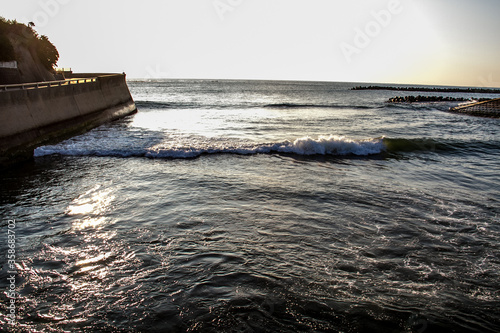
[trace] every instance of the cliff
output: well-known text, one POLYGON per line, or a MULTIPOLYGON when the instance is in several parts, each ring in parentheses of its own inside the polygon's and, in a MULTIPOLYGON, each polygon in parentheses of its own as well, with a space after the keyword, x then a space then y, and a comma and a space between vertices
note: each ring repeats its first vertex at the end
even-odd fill
POLYGON ((46 36, 39 36, 32 28, 14 21, 10 21, 0 18, 0 62, 17 62, 17 68, 4 68, 0 65, 0 84, 14 84, 34 82, 51 81, 55 80, 53 72, 53 66, 58 62, 59 54, 55 47, 46 36))

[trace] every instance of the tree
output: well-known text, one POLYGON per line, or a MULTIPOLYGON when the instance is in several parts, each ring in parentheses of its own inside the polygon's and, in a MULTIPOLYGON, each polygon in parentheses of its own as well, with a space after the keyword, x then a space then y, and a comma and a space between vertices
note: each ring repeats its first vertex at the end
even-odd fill
POLYGON ((12 61, 16 59, 14 49, 8 37, 7 38, 7 33, 10 26, 10 24, 2 17, 0 17, 0 61, 12 61))
POLYGON ((8 34, 12 38, 14 38, 23 46, 27 47, 31 52, 34 51, 40 62, 48 71, 52 70, 57 63, 59 58, 59 54, 56 48, 49 40, 47 36, 39 36, 37 32, 33 29, 35 23, 31 22, 26 25, 19 23, 15 20, 7 20, 0 16, 0 61, 11 61, 16 60, 16 54, 11 42, 7 36, 8 34))
POLYGON ((51 70, 56 65, 59 58, 59 54, 56 48, 49 40, 47 36, 43 35, 38 38, 37 45, 37 53, 40 60, 42 64, 46 69, 51 70))

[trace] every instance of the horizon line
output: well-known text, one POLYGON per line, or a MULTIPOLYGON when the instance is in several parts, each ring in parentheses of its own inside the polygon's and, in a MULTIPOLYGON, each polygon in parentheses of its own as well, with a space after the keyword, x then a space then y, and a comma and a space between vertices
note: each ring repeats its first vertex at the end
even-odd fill
POLYGON ((167 78, 169 77, 161 78, 135 77, 127 77, 127 81, 152 81, 171 80, 216 81, 257 81, 280 82, 305 82, 328 83, 351 83, 356 84, 379 85, 411 86, 420 86, 441 87, 464 88, 494 89, 500 89, 500 86, 484 86, 462 85, 439 84, 417 83, 406 83, 384 82, 355 81, 320 80, 308 79, 266 79, 250 78, 252 79, 244 78, 194 78, 190 77, 182 78, 167 78))

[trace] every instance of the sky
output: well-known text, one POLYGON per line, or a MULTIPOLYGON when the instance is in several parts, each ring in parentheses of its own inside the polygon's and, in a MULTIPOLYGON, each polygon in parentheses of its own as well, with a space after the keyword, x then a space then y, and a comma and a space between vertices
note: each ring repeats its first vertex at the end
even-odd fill
POLYGON ((0 16, 24 23, 33 22, 39 34, 48 36, 60 52, 59 67, 70 67, 76 72, 126 72, 128 78, 158 79, 165 78, 303 80, 444 85, 457 86, 500 87, 500 44, 497 39, 500 28, 500 1, 496 0, 141 0, 1 0, 0 16))

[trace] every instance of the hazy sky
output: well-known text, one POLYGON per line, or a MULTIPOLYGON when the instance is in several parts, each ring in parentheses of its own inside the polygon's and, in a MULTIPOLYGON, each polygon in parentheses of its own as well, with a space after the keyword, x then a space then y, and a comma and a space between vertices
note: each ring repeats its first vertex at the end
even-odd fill
POLYGON ((70 67, 79 72, 126 72, 129 78, 218 78, 303 80, 410 83, 500 87, 499 0, 160 0, 1 0, 0 16, 26 23, 33 20, 39 33, 47 35, 56 46, 61 56, 58 66, 70 67))

